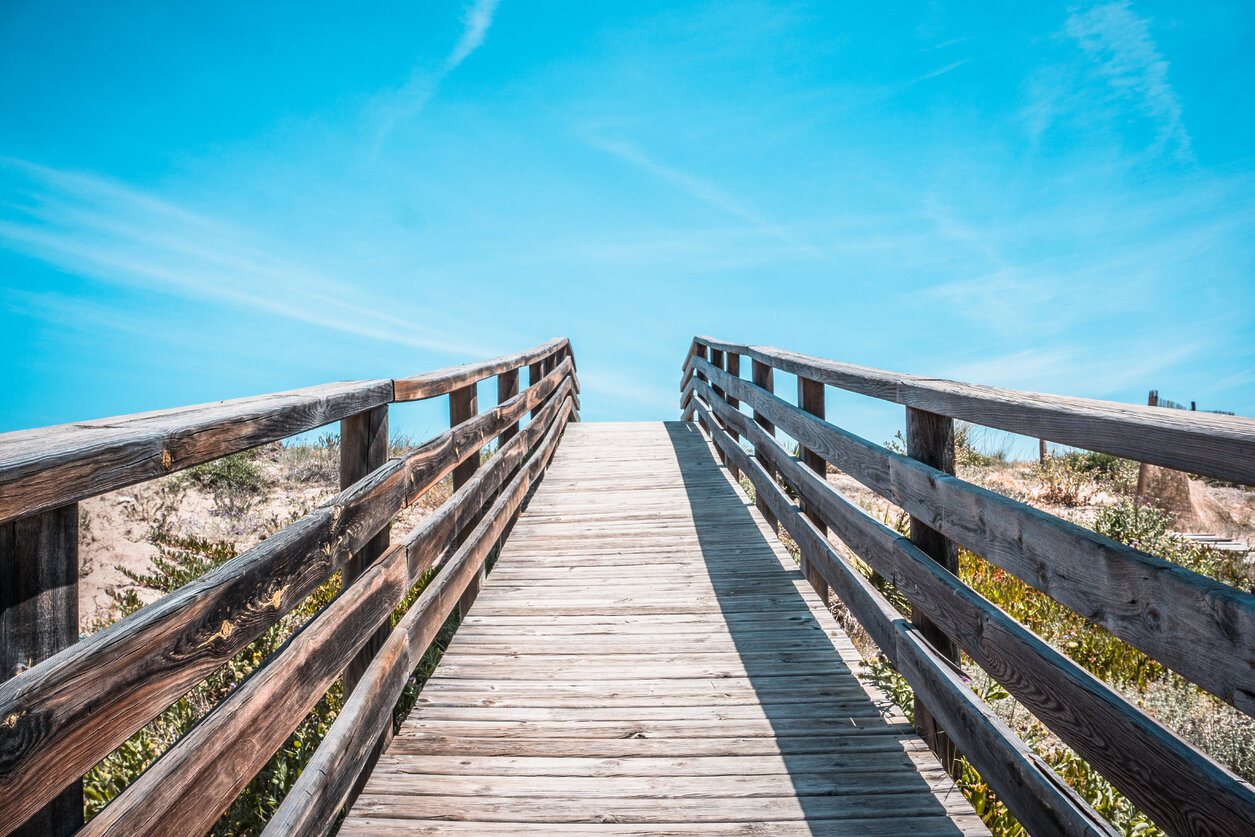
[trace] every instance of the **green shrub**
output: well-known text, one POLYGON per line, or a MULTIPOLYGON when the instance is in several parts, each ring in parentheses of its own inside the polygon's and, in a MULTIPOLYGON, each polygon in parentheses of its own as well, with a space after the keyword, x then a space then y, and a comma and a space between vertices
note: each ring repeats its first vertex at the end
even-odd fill
POLYGON ((1057 458, 1067 463, 1077 472, 1088 475, 1097 482, 1122 493, 1130 493, 1135 490, 1139 467, 1137 462, 1101 452, 1073 450, 1063 454, 1057 458))
POLYGON ((185 481, 212 491, 232 490, 241 492, 254 493, 261 491, 264 485, 260 468, 250 452, 245 451, 220 458, 189 469, 182 475, 185 481))
POLYGON ((1242 589, 1250 589, 1250 579, 1241 563, 1225 553, 1187 540, 1173 533, 1171 529, 1175 519, 1173 515, 1146 504, 1139 504, 1130 498, 1102 509, 1095 519, 1094 528, 1099 533, 1223 583, 1242 589))

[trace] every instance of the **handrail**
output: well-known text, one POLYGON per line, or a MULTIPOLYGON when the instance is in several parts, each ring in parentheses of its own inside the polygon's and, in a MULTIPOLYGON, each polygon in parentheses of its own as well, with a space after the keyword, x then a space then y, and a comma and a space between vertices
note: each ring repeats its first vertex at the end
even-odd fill
MULTIPOLYGON (((804 564, 834 589, 907 680, 934 718, 1030 832, 1090 833, 1104 822, 1078 799, 1057 797, 1052 789, 1061 780, 1050 770, 1037 777, 1017 755, 1024 745, 971 704, 976 696, 957 678, 948 685, 942 668, 951 665, 827 541, 828 530, 914 604, 916 614, 954 643, 1170 834, 1239 833, 1255 819, 1255 788, 1193 748, 974 591, 925 552, 851 503, 822 477, 827 461, 912 515, 912 526, 956 541, 1248 713, 1255 713, 1255 597, 964 481, 948 473, 864 440, 824 420, 820 385, 817 409, 801 397, 817 384, 816 370, 848 366, 795 355, 698 337, 685 362, 682 403, 686 418, 696 415, 729 466, 749 478, 765 511, 799 544, 804 564), (771 393, 770 367, 798 374, 799 407, 771 393), (775 438, 776 426, 800 443, 800 457, 792 456, 775 438), (739 375, 739 355, 748 354, 756 365, 753 384, 739 375), (741 446, 738 437, 753 447, 752 457, 741 446)), ((1128 430, 1107 411, 1073 417, 1074 439, 1093 432, 1092 423, 1128 430)), ((850 377, 836 385, 885 398, 885 386, 868 393, 871 369, 850 377)), ((1222 442, 1248 431, 1255 422, 1224 417, 1222 442)), ((1070 400, 1026 393, 1019 401, 1051 402, 1058 411, 1070 400)), ((968 413, 962 417, 995 427, 1011 413, 1003 411, 993 419, 968 413)), ((988 393, 989 388, 947 382, 947 386, 988 393)))
MULTIPOLYGON (((838 388, 946 416, 1023 435, 1249 485, 1255 485, 1255 418, 1174 410, 1073 397, 1042 394, 892 372, 795 353, 773 347, 736 344, 701 336, 694 338, 689 357, 697 346, 747 357, 777 369, 838 388)), ((687 372, 681 390, 687 385, 687 372)))
MULTIPOLYGON (((520 392, 515 380, 498 391, 516 393, 484 412, 469 411, 447 431, 403 456, 379 465, 305 517, 177 591, 0 683, 0 834, 9 832, 317 589, 383 532, 396 514, 453 472, 472 475, 448 501, 406 540, 369 561, 359 575, 345 577, 342 592, 133 784, 91 821, 83 833, 100 833, 113 823, 130 834, 155 824, 195 823, 177 832, 205 831, 262 766, 370 638, 453 540, 483 557, 502 532, 496 525, 488 542, 472 531, 494 491, 522 500, 513 487, 538 475, 564 422, 578 419, 577 381, 569 343, 564 339, 482 365, 505 378, 523 365, 535 364, 529 386, 520 392), (176 790, 199 803, 172 805, 154 820, 153 816, 176 790), (501 443, 489 462, 480 467, 479 451, 495 437, 501 443), (213 755, 232 752, 233 771, 217 771, 213 755), (529 455, 529 468, 511 475, 529 455), (530 413, 532 419, 518 432, 518 423, 530 413), (215 771, 231 776, 210 781, 215 771)), ((7 435, 42 448, 50 465, 90 471, 89 462, 101 462, 96 430, 109 430, 114 452, 128 445, 169 446, 173 438, 198 439, 197 454, 177 460, 181 468, 211 449, 218 456, 261 443, 285 429, 301 432, 327 414, 353 420, 390 402, 393 386, 391 381, 341 387, 342 400, 313 402, 306 395, 245 399, 230 406, 197 407, 102 422, 7 435)), ((144 469, 121 467, 108 479, 65 480, 68 496, 84 497, 112 481, 137 482, 144 469)), ((0 446, 0 478, 11 477, 9 485, 38 482, 42 475, 17 455, 6 460, 0 446)), ((506 522, 519 504, 505 511, 506 522)))
POLYGON ((482 363, 450 367, 412 378, 368 380, 325 384, 298 390, 0 434, 0 523, 43 511, 165 475, 221 457, 287 438, 386 404, 436 397, 460 386, 537 362, 552 363, 571 354, 568 339, 558 338, 529 350, 482 363))

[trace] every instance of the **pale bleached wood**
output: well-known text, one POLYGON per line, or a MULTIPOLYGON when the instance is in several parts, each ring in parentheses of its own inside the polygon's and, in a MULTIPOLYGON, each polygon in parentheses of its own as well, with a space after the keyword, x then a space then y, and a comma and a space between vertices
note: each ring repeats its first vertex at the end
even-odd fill
MULTIPOLYGON (((394 401, 398 403, 436 397, 476 383, 492 376, 534 364, 542 364, 556 356, 569 357, 569 341, 565 338, 555 338, 547 342, 527 350, 481 362, 464 364, 393 381, 395 392, 394 401)), ((540 377, 534 377, 532 383, 538 381, 540 377)))

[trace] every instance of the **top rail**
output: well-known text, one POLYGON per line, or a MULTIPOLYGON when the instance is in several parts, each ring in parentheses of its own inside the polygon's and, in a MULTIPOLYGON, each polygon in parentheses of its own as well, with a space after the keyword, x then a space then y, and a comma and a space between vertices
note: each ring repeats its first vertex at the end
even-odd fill
POLYGON ((732 343, 698 335, 692 345, 745 356, 783 371, 842 389, 950 417, 1071 446, 1098 451, 1184 471, 1250 485, 1255 484, 1255 418, 1169 410, 1090 399, 1028 392, 900 373, 819 358, 772 347, 732 343))
POLYGON ((446 368, 403 379, 397 379, 393 382, 395 387, 394 402, 406 402, 439 396, 499 374, 558 356, 570 353, 568 338, 556 338, 541 345, 512 355, 508 355, 482 362, 465 364, 446 368))
POLYGON ((431 398, 499 373, 571 352, 567 338, 557 338, 534 348, 481 363, 456 366, 405 379, 381 379, 334 383, 272 394, 0 434, 0 523, 43 511, 162 476, 218 458, 296 435, 386 404, 431 398))

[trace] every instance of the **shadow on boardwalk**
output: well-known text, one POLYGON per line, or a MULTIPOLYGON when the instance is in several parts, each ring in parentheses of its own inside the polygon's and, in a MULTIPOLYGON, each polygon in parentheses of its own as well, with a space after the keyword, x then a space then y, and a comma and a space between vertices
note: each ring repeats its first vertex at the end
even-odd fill
POLYGON ((965 833, 950 817, 933 788, 953 798, 960 794, 906 724, 888 721, 848 667, 858 660, 855 649, 824 612, 820 599, 807 588, 800 571, 783 569, 777 554, 782 548, 766 539, 747 503, 730 484, 695 423, 666 422, 667 433, 676 452, 707 571, 730 636, 766 718, 812 835, 830 835, 859 833, 954 835, 965 833))

